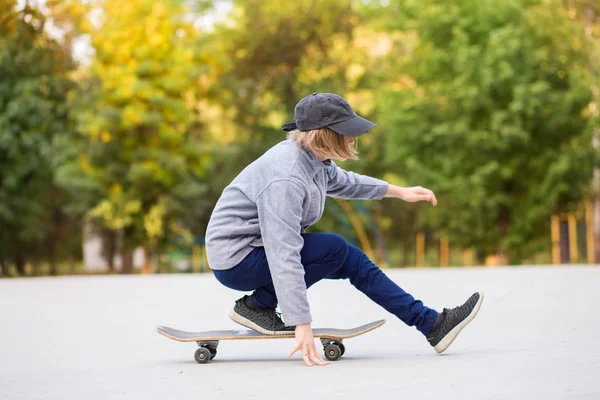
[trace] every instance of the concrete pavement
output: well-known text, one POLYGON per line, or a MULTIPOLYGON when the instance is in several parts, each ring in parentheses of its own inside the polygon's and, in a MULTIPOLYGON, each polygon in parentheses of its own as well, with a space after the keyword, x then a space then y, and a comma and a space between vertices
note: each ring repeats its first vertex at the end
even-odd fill
POLYGON ((600 267, 571 266, 555 267, 532 267, 422 269, 394 269, 387 272, 400 285, 435 309, 460 305, 474 290, 484 291, 486 296, 478 317, 466 328, 444 355, 437 355, 415 328, 409 328, 353 288, 347 281, 324 281, 312 287, 309 294, 315 326, 351 327, 385 317, 388 324, 368 334, 346 341, 346 356, 326 367, 305 368, 298 354, 292 360, 286 358, 294 340, 221 342, 216 360, 202 366, 193 361, 194 343, 176 343, 154 332, 157 324, 188 330, 236 329, 226 314, 240 294, 220 286, 210 274, 44 278, 0 280, 1 327, 0 332, 0 399, 241 399, 388 399, 600 399, 600 321, 597 314, 600 304, 600 267))

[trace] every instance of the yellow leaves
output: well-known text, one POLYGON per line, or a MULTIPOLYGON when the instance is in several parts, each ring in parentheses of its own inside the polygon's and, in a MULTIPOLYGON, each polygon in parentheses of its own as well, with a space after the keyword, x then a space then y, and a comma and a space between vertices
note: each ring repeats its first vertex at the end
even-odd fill
POLYGON ((596 117, 600 116, 600 111, 596 102, 594 101, 593 101, 588 104, 588 107, 584 108, 582 112, 582 115, 586 117, 596 117))
POLYGON ((151 46, 157 47, 165 43, 165 38, 159 34, 155 33, 153 33, 148 39, 149 42, 151 46))
POLYGON ((408 75, 404 74, 402 74, 397 77, 396 81, 390 84, 391 89, 395 90, 396 91, 401 91, 407 88, 415 88, 417 84, 415 80, 408 75))
POLYGON ((118 64, 122 65, 126 65, 128 62, 131 54, 129 50, 124 45, 123 47, 119 47, 115 55, 115 60, 118 64))
POLYGON ((103 220, 105 226, 113 230, 120 230, 132 224, 134 220, 132 215, 138 213, 127 213, 125 208, 136 208, 131 206, 131 203, 135 203, 136 201, 129 202, 124 204, 115 203, 108 199, 104 199, 87 214, 91 217, 103 220))
POLYGON ((148 213, 144 217, 143 222, 147 237, 149 238, 151 242, 154 242, 163 236, 163 220, 166 213, 166 208, 163 203, 158 203, 151 207, 148 213))
POLYGON ((118 184, 113 184, 110 189, 109 192, 109 193, 114 195, 118 195, 122 194, 123 190, 122 186, 118 184))
POLYGON ((106 131, 103 131, 100 137, 102 142, 105 143, 111 142, 110 141, 112 137, 110 133, 106 131))
POLYGON ((123 188, 118 184, 113 184, 108 191, 108 198, 103 199, 93 208, 89 211, 88 215, 93 218, 100 219, 107 228, 114 230, 122 229, 134 223, 135 216, 140 213, 142 206, 141 200, 127 200, 123 192, 123 188))
POLYGON ((369 114, 374 111, 376 104, 375 96, 373 92, 369 90, 361 90, 345 94, 345 97, 359 115, 364 115, 369 114))
POLYGON ((183 54, 183 56, 182 57, 184 62, 186 62, 190 63, 194 61, 194 51, 191 49, 186 49, 182 52, 183 54))
POLYGON ((242 59, 246 57, 247 53, 247 49, 237 49, 235 53, 235 57, 238 59, 242 59))
POLYGON ((126 202, 124 206, 124 210, 126 214, 136 214, 140 212, 141 208, 141 202, 137 200, 133 201, 130 201, 126 202))
POLYGON ((124 16, 129 16, 134 14, 135 8, 140 5, 133 1, 128 1, 124 2, 118 1, 113 1, 111 2, 107 2, 106 7, 108 10, 112 10, 116 13, 119 13, 124 16))
POLYGON ((557 76, 561 79, 564 79, 566 75, 566 72, 562 70, 561 70, 557 72, 557 76))
POLYGON ((366 69, 363 65, 355 63, 351 64, 350 64, 346 70, 346 78, 350 85, 355 87, 357 83, 360 79, 365 74, 366 70, 366 69))
POLYGON ((167 11, 162 1, 156 1, 154 3, 152 12, 153 16, 159 19, 165 18, 167 11))
POLYGON ((107 219, 112 219, 113 213, 113 208, 111 204, 108 200, 103 200, 95 207, 88 213, 92 217, 102 218, 106 220, 107 219))
POLYGON ((122 126, 126 128, 130 128, 139 125, 141 120, 141 113, 138 106, 135 104, 131 104, 126 106, 123 110, 122 115, 122 126))
POLYGON ((93 26, 90 20, 86 18, 81 23, 80 29, 84 32, 87 32, 85 33, 92 31, 93 27, 93 26))
POLYGON ((105 41, 100 45, 101 49, 105 54, 110 55, 114 53, 115 49, 115 43, 114 45, 112 41, 107 41, 109 40, 105 41))
POLYGON ((393 185, 401 186, 405 186, 406 185, 406 181, 404 179, 397 175, 391 172, 388 172, 384 174, 383 179, 389 183, 393 185))
POLYGON ((84 173, 90 173, 93 169, 89 159, 86 154, 83 153, 79 155, 79 162, 81 169, 84 173))
POLYGON ((89 135, 91 141, 96 142, 100 141, 103 143, 107 143, 111 141, 112 140, 112 136, 109 132, 105 130, 100 132, 98 128, 92 130, 89 135))
POLYGON ((211 136, 211 140, 215 141, 225 146, 233 142, 236 138, 238 128, 234 122, 235 120, 235 108, 230 108, 226 109, 218 105, 205 100, 199 100, 196 106, 200 119, 206 127, 206 131, 211 136))
POLYGON ((286 122, 286 114, 282 112, 273 110, 269 111, 265 118, 266 123, 271 126, 275 128, 279 128, 282 124, 286 122))

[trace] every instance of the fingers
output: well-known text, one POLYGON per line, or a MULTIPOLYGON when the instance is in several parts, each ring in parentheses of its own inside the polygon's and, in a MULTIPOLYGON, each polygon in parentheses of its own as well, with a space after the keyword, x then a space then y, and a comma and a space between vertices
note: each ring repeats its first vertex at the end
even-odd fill
POLYGON ((327 361, 323 360, 317 352, 313 349, 314 353, 311 357, 311 360, 316 364, 322 366, 328 365, 330 363, 327 361))
POLYGON ((290 352, 288 355, 288 359, 289 358, 299 350, 301 349, 302 345, 301 341, 300 343, 299 341, 290 352))
POLYGON ((437 204, 437 199, 432 191, 428 189, 419 186, 415 188, 415 192, 417 195, 418 201, 425 201, 429 202, 434 206, 438 205, 437 204))
POLYGON ((310 367, 314 365, 311 361, 312 355, 315 352, 310 350, 310 345, 306 343, 304 343, 302 347, 303 359, 306 365, 310 367))
POLYGON ((317 352, 315 347, 314 344, 307 349, 308 353, 306 353, 303 357, 304 361, 307 366, 314 366, 315 364, 320 366, 324 366, 329 364, 327 361, 323 360, 317 352))
POLYGON ((317 352, 313 342, 313 344, 303 343, 301 342, 296 344, 290 353, 289 352, 288 358, 295 354, 298 350, 302 350, 302 358, 307 367, 308 366, 311 367, 315 365, 324 366, 330 363, 321 358, 317 352))
MULTIPOLYGON (((296 344, 288 355, 288 358, 294 354, 299 350, 303 351, 302 352, 302 357, 304 361, 307 366, 314 366, 311 362, 311 353, 309 353, 309 347, 307 343, 299 342, 296 343, 296 344)), ((314 351, 312 353, 314 356, 314 351)))
POLYGON ((306 365, 310 367, 314 366, 313 365, 311 362, 308 354, 303 354, 303 359, 306 365))

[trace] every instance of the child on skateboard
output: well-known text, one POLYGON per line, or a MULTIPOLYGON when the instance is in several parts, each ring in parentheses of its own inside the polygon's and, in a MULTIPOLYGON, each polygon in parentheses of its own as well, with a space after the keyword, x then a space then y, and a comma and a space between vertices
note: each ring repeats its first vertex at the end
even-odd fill
POLYGON ((399 187, 378 179, 345 171, 336 165, 333 160, 357 159, 355 139, 373 128, 375 124, 357 115, 342 97, 329 93, 314 93, 299 101, 295 108, 295 121, 281 126, 288 134, 288 139, 274 146, 243 170, 224 190, 213 211, 206 233, 206 246, 208 261, 217 280, 231 289, 253 293, 236 301, 230 316, 235 322, 264 334, 295 334, 296 343, 289 356, 300 350, 306 366, 327 364, 316 351, 311 325, 312 320, 306 292, 309 287, 323 279, 349 279, 351 284, 385 309, 422 333, 438 353, 445 351, 459 333, 476 315, 483 300, 483 293, 476 292, 462 305, 439 313, 423 304, 392 281, 358 248, 347 243, 342 236, 332 233, 305 233, 306 229, 317 222, 323 213, 326 196, 348 199, 380 199, 391 196, 410 202, 425 201, 434 206, 438 203, 432 190, 419 187, 399 187), (278 304, 282 312, 283 321, 275 311, 278 304))

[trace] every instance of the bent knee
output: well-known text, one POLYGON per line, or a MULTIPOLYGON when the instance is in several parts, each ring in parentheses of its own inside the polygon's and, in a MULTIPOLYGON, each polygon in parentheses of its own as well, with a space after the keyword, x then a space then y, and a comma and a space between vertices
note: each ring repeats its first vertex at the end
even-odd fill
POLYGON ((369 266, 373 263, 369 258, 361 249, 356 246, 352 245, 348 245, 348 261, 350 261, 357 266, 369 266))
POLYGON ((338 234, 333 233, 328 235, 328 240, 330 243, 331 248, 336 249, 342 261, 345 260, 349 252, 349 245, 344 237, 338 234))

